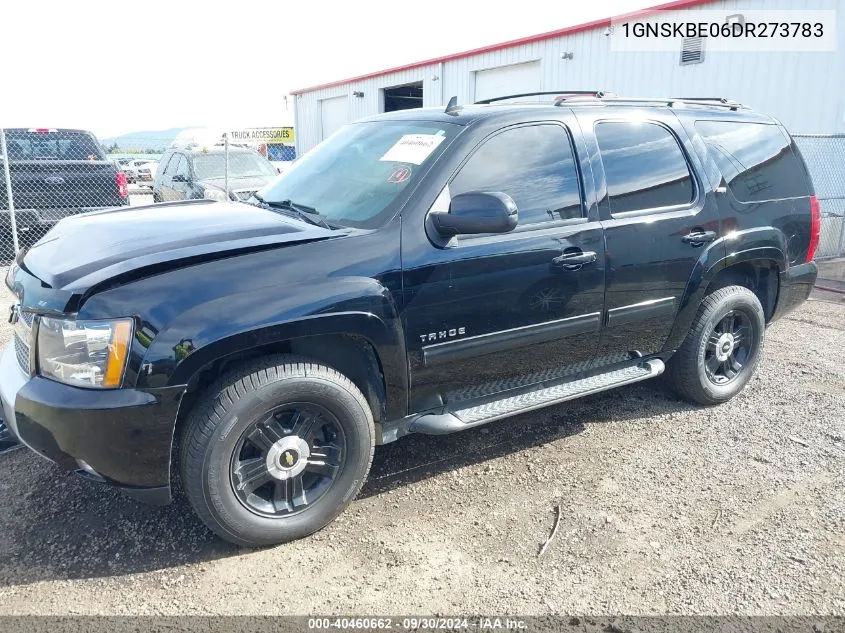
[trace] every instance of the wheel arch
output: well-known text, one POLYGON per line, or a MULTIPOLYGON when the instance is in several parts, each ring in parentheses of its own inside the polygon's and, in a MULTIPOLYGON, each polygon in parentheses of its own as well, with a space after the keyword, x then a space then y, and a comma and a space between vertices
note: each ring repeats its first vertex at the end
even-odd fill
POLYGON ((663 350, 670 353, 679 347, 686 337, 703 298, 714 290, 734 283, 748 288, 755 293, 763 306, 768 323, 776 312, 780 280, 779 273, 787 267, 786 246, 783 233, 770 227, 738 232, 726 241, 727 255, 713 263, 709 267, 697 266, 688 282, 672 329, 663 350))
POLYGON ((180 412, 180 420, 186 416, 205 388, 230 369, 258 357, 280 353, 289 353, 328 365, 348 377, 363 393, 377 421, 405 415, 407 404, 407 369, 401 361, 404 356, 404 338, 392 332, 384 321, 372 314, 359 311, 314 316, 222 337, 195 351, 175 367, 170 379, 173 384, 186 384, 187 390, 180 412))

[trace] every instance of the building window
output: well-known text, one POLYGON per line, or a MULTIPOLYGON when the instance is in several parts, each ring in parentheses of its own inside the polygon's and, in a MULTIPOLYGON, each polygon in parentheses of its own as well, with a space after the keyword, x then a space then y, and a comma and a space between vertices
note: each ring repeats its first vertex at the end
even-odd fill
POLYGON ((704 59, 704 39, 700 37, 683 38, 682 48, 680 58, 680 65, 686 65, 702 63, 704 59))

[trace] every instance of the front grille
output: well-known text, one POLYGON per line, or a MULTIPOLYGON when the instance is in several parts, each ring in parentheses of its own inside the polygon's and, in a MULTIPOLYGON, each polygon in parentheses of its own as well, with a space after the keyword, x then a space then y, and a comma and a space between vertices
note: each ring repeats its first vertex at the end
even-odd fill
POLYGON ((18 363, 24 373, 29 374, 30 372, 29 351, 29 345, 21 339, 19 335, 15 332, 14 341, 15 351, 18 363))
POLYGON ((14 341, 15 351, 18 363, 24 373, 30 374, 30 361, 29 361, 32 332, 32 328, 34 319, 34 314, 27 312, 21 312, 18 307, 17 312, 19 319, 15 324, 14 333, 14 341))

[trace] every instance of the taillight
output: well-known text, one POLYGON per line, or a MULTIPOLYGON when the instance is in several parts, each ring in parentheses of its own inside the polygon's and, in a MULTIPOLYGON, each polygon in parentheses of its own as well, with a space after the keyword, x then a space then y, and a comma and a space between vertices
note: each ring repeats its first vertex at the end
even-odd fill
POLYGON ((821 228, 821 211, 819 201, 815 195, 811 195, 810 199, 811 219, 810 238, 806 261, 811 262, 815 256, 819 243, 821 228))
POLYGON ((115 175, 118 194, 121 198, 125 198, 129 195, 127 178, 125 173, 121 171, 117 171, 115 175))

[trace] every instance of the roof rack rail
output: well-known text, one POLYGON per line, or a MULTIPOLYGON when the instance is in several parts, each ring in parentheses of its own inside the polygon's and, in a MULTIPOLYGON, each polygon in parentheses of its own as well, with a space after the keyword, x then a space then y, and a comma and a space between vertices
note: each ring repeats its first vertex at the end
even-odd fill
POLYGON ((674 101, 679 101, 684 103, 688 103, 702 105, 706 105, 714 107, 724 107, 733 110, 737 110, 741 108, 746 109, 749 107, 735 100, 723 97, 676 97, 671 100, 674 101))
POLYGON ((733 100, 725 97, 674 97, 673 99, 677 100, 690 101, 715 101, 723 103, 737 103, 733 100))
POLYGON ((656 97, 650 98, 624 97, 608 91, 596 90, 561 90, 557 91, 548 91, 524 93, 502 96, 476 101, 475 104, 488 104, 509 99, 534 96, 555 95, 554 106, 568 105, 575 101, 586 101, 594 104, 602 101, 606 102, 654 104, 664 105, 670 107, 677 103, 726 108, 732 110, 749 109, 749 107, 737 101, 723 97, 656 97))
POLYGON ((590 96, 600 98, 604 95, 609 94, 608 92, 599 90, 559 90, 557 91, 547 91, 523 93, 497 97, 476 101, 475 104, 479 105, 484 104, 488 104, 499 101, 516 98, 553 95, 559 96, 565 98, 569 96, 590 96))
POLYGON ((679 103, 726 108, 731 110, 746 109, 749 107, 738 102, 721 98, 685 98, 681 97, 667 98, 633 98, 617 96, 610 96, 608 97, 603 97, 601 101, 608 101, 628 103, 659 104, 669 106, 679 103))

